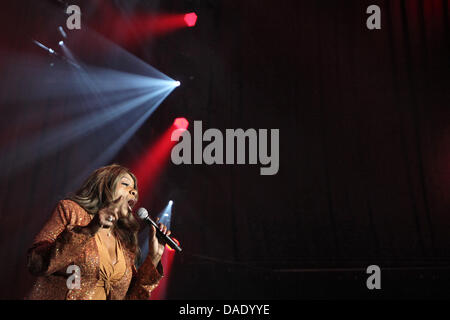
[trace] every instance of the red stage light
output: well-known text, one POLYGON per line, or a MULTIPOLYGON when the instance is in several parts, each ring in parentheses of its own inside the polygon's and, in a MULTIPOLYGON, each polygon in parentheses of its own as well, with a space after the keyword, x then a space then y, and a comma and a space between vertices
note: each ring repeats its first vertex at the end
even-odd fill
POLYGON ((178 129, 182 129, 186 130, 188 127, 189 123, 187 119, 185 118, 176 118, 174 121, 173 125, 178 129))
POLYGON ((176 118, 173 123, 161 136, 145 153, 142 157, 138 158, 135 163, 131 166, 139 182, 139 189, 140 197, 144 198, 144 195, 150 195, 152 190, 165 166, 169 159, 172 147, 177 143, 171 139, 174 136, 180 135, 187 129, 189 122, 184 118, 176 118))
POLYGON ((184 15, 184 21, 185 21, 187 26, 190 27, 191 27, 195 26, 197 19, 197 15, 193 12, 184 15))
MULTIPOLYGON (((172 266, 175 255, 175 250, 169 249, 170 250, 165 250, 161 258, 161 263, 162 263, 165 275, 160 281, 158 286, 153 290, 150 299, 153 300, 162 300, 166 298, 166 294, 172 266)), ((175 239, 174 240, 177 242, 175 239)))
MULTIPOLYGON (((170 251, 175 251, 175 249, 172 249, 167 243, 166 245, 166 249, 170 251)), ((179 241, 175 238, 172 238, 177 245, 180 245, 179 241)))

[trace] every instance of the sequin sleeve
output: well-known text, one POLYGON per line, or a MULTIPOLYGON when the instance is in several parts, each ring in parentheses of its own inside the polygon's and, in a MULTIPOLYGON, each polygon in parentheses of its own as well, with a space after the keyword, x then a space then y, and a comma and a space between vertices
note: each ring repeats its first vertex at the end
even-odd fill
POLYGON ((159 262, 157 267, 154 266, 149 256, 148 256, 144 262, 137 271, 133 264, 133 277, 127 294, 126 299, 135 300, 146 300, 150 299, 151 292, 157 287, 160 281, 164 275, 163 268, 161 262, 159 262))
POLYGON ((85 244, 93 236, 89 234, 79 225, 81 221, 77 214, 77 210, 82 209, 76 207, 74 203, 68 200, 61 200, 58 204, 51 217, 36 237, 32 246, 28 251, 27 264, 29 271, 34 275, 49 275, 61 270, 70 264, 78 255, 82 254, 85 244))

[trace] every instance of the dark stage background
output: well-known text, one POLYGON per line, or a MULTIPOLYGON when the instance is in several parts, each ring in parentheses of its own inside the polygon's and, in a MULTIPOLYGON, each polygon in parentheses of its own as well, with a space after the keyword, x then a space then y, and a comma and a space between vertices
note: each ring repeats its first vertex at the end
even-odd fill
MULTIPOLYGON (((203 128, 280 128, 280 171, 274 176, 259 176, 259 165, 173 165, 169 160, 152 193, 141 202, 154 213, 160 211, 170 198, 175 201, 171 228, 187 252, 176 256, 170 276, 167 299, 296 298, 373 298, 448 297, 450 245, 449 191, 450 187, 449 0, 334 1, 235 1, 213 0, 179 1, 74 1, 70 4, 79 4, 83 12, 82 21, 157 69, 182 83, 117 154, 102 165, 114 162, 129 165, 138 159, 178 116, 203 121, 203 128), (103 10, 105 3, 125 16, 141 12, 197 12, 199 21, 195 27, 152 38, 140 38, 131 45, 121 42, 103 10), (378 264, 382 271, 382 290, 370 292, 366 287, 366 266, 378 264), (381 6, 382 30, 368 30, 366 8, 372 4, 381 6)), ((2 161, 0 204, 0 299, 21 299, 34 281, 25 268, 26 251, 58 201, 75 188, 73 183, 101 150, 89 150, 89 140, 96 139, 95 133, 72 142, 66 147, 13 171, 14 163, 27 156, 13 150, 26 136, 38 139, 51 127, 64 122, 64 101, 26 101, 14 98, 27 95, 28 89, 9 61, 20 53, 40 54, 30 39, 38 37, 49 43, 57 41, 57 34, 48 32, 60 23, 47 14, 58 10, 57 1, 3 1, 0 20, 2 67, 0 146, 2 161)))

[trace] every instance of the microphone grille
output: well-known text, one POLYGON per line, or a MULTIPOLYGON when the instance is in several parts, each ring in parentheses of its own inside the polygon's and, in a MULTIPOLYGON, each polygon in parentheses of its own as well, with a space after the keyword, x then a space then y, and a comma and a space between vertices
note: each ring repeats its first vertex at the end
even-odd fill
POLYGON ((148 216, 148 211, 144 208, 142 207, 137 210, 137 216, 141 219, 143 220, 147 218, 148 216))

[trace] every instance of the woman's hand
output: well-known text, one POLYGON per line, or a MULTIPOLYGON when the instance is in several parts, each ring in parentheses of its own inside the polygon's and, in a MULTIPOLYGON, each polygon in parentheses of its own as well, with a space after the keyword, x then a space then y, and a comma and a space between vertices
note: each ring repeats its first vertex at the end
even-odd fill
MULTIPOLYGON (((155 267, 157 267, 158 264, 161 258, 164 251, 165 245, 157 238, 156 233, 156 228, 152 225, 150 230, 149 245, 149 256, 150 256, 155 267)), ((171 231, 166 228, 168 227, 161 223, 159 223, 160 230, 165 234, 168 236, 171 234, 171 231)), ((158 222, 158 218, 156 222, 158 222)))
POLYGON ((109 228, 113 226, 115 222, 119 219, 119 215, 124 217, 128 212, 129 208, 128 207, 128 202, 124 201, 122 196, 121 196, 109 204, 109 206, 102 209, 97 213, 87 227, 91 234, 95 234, 101 227, 107 227, 109 228))

